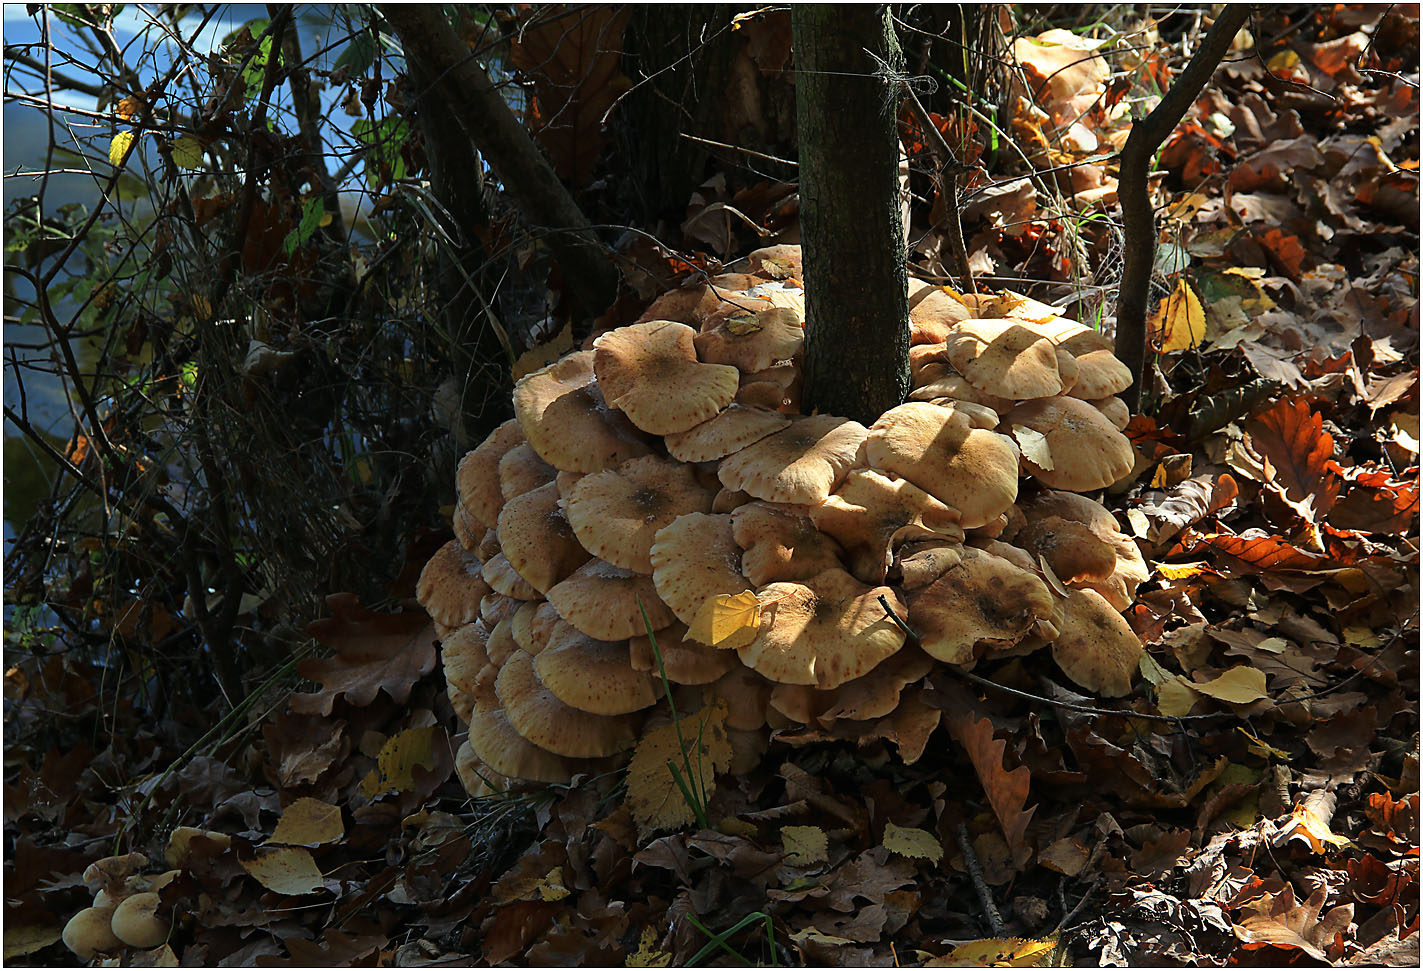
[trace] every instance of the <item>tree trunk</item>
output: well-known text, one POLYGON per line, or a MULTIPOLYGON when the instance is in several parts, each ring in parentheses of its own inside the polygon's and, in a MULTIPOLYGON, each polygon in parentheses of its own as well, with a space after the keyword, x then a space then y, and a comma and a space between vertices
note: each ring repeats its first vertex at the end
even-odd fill
POLYGON ((814 4, 793 7, 793 41, 796 70, 802 236, 807 297, 807 333, 804 366, 803 408, 871 423, 903 400, 909 388, 909 342, 906 258, 899 208, 897 114, 899 82, 885 75, 902 70, 902 58, 886 7, 814 4))

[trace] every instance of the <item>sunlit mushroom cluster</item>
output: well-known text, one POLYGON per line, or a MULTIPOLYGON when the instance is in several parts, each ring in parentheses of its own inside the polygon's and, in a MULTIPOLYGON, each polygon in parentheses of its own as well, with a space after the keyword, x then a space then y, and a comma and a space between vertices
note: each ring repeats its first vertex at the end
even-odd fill
POLYGON ((659 717, 665 682, 683 713, 722 699, 739 765, 752 766, 774 733, 835 728, 841 738, 892 714, 907 690, 947 664, 962 667, 1047 649, 1065 676, 1081 688, 1106 697, 1128 693, 1141 648, 1123 615, 1148 570, 1136 546, 1101 504, 1083 495, 1120 481, 1134 467, 1125 406, 1116 396, 1131 380, 1104 337, 1044 304, 1011 293, 965 296, 914 280, 910 285, 913 393, 869 426, 836 416, 800 414, 797 363, 805 331, 799 247, 777 246, 752 253, 746 274, 727 274, 658 297, 637 322, 601 334, 587 347, 521 379, 512 394, 515 414, 459 463, 453 541, 431 558, 420 579, 418 596, 438 626, 450 699, 470 732, 456 762, 466 787, 476 795, 520 781, 566 782, 579 773, 605 770, 634 745, 646 719, 659 717), (756 623, 732 620, 708 644, 691 639, 725 603, 749 602, 756 623))

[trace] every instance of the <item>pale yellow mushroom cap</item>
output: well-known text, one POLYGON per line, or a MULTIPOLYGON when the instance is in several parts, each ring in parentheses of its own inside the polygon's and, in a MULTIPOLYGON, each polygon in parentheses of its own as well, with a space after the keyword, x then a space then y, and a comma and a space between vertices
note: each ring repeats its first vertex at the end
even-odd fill
POLYGON ((171 925, 168 921, 157 916, 156 910, 160 902, 160 896, 156 891, 132 894, 117 905, 111 918, 111 928, 115 937, 132 947, 141 948, 153 948, 165 942, 171 925))
POLYGON ((959 513, 908 481, 869 469, 856 469, 849 472, 839 488, 820 505, 810 508, 809 515, 818 530, 833 537, 846 552, 851 571, 862 582, 876 584, 884 583, 891 562, 894 545, 902 541, 936 536, 961 542, 965 534, 958 524, 959 513))
POLYGON ((610 409, 594 380, 593 365, 594 351, 575 352, 519 381, 513 392, 514 407, 525 436, 539 457, 561 471, 589 473, 615 466, 626 460, 652 452, 646 437, 621 414, 610 409))
POLYGON ((613 470, 587 475, 572 486, 562 504, 575 536, 584 548, 613 565, 644 574, 652 574, 651 550, 658 531, 686 513, 709 511, 714 494, 699 483, 691 466, 655 456, 645 456, 625 463, 613 470))
POLYGON ((740 664, 735 651, 723 650, 685 638, 688 628, 679 622, 655 633, 656 653, 653 648, 653 638, 646 635, 629 638, 630 661, 634 669, 648 672, 658 678, 664 670, 669 683, 683 685, 701 685, 713 682, 740 664), (662 662, 661 672, 658 666, 658 654, 662 662))
POLYGON ((717 460, 740 450, 786 427, 790 422, 789 417, 777 411, 733 403, 712 418, 685 432, 666 436, 665 441, 670 456, 683 462, 701 462, 717 460))
POLYGON ((449 627, 456 627, 472 622, 478 615, 481 599, 492 590, 481 576, 483 566, 476 557, 468 553, 455 540, 445 544, 427 561, 417 581, 416 590, 417 600, 436 623, 449 627))
POLYGON ((622 410, 637 428, 656 435, 683 432, 709 419, 733 400, 739 386, 740 372, 732 366, 699 363, 694 344, 695 331, 688 325, 672 321, 650 321, 622 327, 604 334, 594 342, 597 378, 609 405, 622 410))
POLYGON ((646 632, 639 601, 655 632, 673 623, 675 615, 657 594, 652 576, 629 571, 595 558, 590 560, 568 577, 550 589, 547 599, 557 609, 559 616, 589 636, 601 640, 617 641, 646 632))
MULTIPOLYGON (((506 778, 560 784, 568 783, 580 766, 579 762, 553 753, 534 744, 516 731, 491 686, 476 695, 468 739, 470 754, 495 773, 506 778)), ((462 773, 461 780, 472 794, 476 793, 462 773)))
POLYGON ((975 387, 995 395, 1020 400, 1061 394, 1066 386, 1059 365, 1057 347, 1054 343, 1024 324, 1009 320, 970 319, 955 325, 945 343, 946 353, 955 370, 975 387))
POLYGON ((1127 475, 1133 467, 1135 453, 1129 440, 1096 408, 1081 399, 1061 396, 1022 402, 1003 418, 1002 429, 1011 432, 1022 449, 1024 467, 1043 484, 1052 488, 1080 492, 1105 488, 1127 475))
POLYGON ((914 592, 910 597, 909 624, 918 633, 922 648, 939 661, 970 667, 977 658, 975 646, 986 642, 1014 644, 1030 633, 1039 618, 1051 615, 1054 605, 1052 593, 1040 578, 1002 558, 971 547, 959 549, 960 562, 946 570, 935 582, 914 592))
POLYGON ((1075 359, 1078 370, 1077 380, 1068 392, 1072 397, 1090 400, 1106 398, 1120 393, 1131 386, 1131 372, 1124 363, 1117 359, 1111 350, 1099 349, 1076 355, 1075 359))
POLYGON ((1092 590, 1070 590, 1065 607, 1065 617, 1051 648, 1054 660, 1073 682, 1090 691, 1106 697, 1118 697, 1130 693, 1133 674, 1137 671, 1142 650, 1140 640, 1122 615, 1098 593, 1092 590))
POLYGON ((768 436, 722 460, 718 472, 721 481, 728 489, 739 489, 765 501, 816 504, 825 499, 854 464, 868 430, 857 422, 827 415, 808 417, 794 417, 789 427, 768 436))
POLYGON ((690 513, 680 517, 657 533, 651 554, 653 580, 660 598, 683 624, 692 625, 705 602, 720 594, 739 594, 750 588, 750 584, 740 571, 741 552, 732 535, 732 515, 723 514, 690 513))
POLYGON ((752 313, 735 309, 723 316, 715 326, 696 335, 694 342, 699 359, 710 363, 730 365, 747 374, 758 372, 777 362, 791 359, 798 353, 804 340, 803 315, 794 310, 780 307, 769 307, 752 313))
POLYGON ((457 776, 467 792, 473 797, 478 798, 508 791, 514 785, 513 781, 492 769, 475 754, 470 742, 467 738, 455 753, 455 768, 457 776))
POLYGON ((503 554, 512 568, 530 587, 543 594, 589 559, 590 554, 579 542, 566 516, 556 484, 549 482, 539 487, 510 499, 500 513, 498 535, 503 554))
POLYGON ((653 680, 648 674, 633 669, 627 641, 608 642, 591 638, 564 622, 555 628, 545 649, 534 660, 534 666, 540 680, 557 699, 579 710, 602 715, 620 715, 642 710, 654 704, 657 698, 653 680))
POLYGON ((598 758, 614 754, 634 745, 642 719, 640 715, 602 716, 578 710, 559 701, 539 679, 533 665, 533 659, 522 652, 517 652, 501 667, 496 683, 497 694, 510 723, 518 734, 542 749, 570 758, 598 758))
POLYGON ((756 501, 737 506, 732 513, 733 538, 742 549, 741 570, 753 586, 759 587, 772 582, 806 580, 828 570, 843 568, 841 547, 834 539, 817 529, 810 516, 810 507, 802 504, 771 503, 756 501))
POLYGON ((507 452, 524 441, 524 434, 517 419, 510 419, 497 427, 477 447, 466 454, 459 463, 456 478, 458 505, 468 514, 473 516, 486 528, 493 528, 503 501, 499 477, 499 462, 507 452))
POLYGON ((501 494, 505 502, 553 481, 557 473, 556 469, 542 460, 527 442, 522 442, 506 452, 499 462, 498 469, 501 494))

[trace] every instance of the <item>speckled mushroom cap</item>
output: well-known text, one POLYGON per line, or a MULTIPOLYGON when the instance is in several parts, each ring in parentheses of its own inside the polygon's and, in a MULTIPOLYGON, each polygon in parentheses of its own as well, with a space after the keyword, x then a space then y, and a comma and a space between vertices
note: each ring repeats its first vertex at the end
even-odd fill
POLYGON ((490 632, 480 621, 464 625, 448 634, 441 642, 441 660, 447 682, 467 693, 473 693, 475 689, 475 679, 484 666, 490 662, 485 646, 490 632))
POLYGON ((1128 426, 1131 418, 1129 410, 1124 401, 1118 397, 1113 396, 1104 398, 1093 399, 1090 403, 1100 411, 1114 427, 1123 432, 1128 426))
POLYGON ((910 278, 909 282, 909 316, 912 344, 940 344, 944 342, 953 326, 972 317, 972 312, 959 300, 943 287, 910 278))
POLYGON ((649 672, 655 677, 661 677, 657 659, 659 654, 668 682, 680 685, 699 685, 711 683, 741 664, 734 651, 723 650, 686 638, 688 627, 678 622, 655 634, 656 651, 654 653, 653 638, 645 635, 630 638, 628 642, 631 663, 634 670, 649 672))
POLYGON ((922 648, 939 661, 969 667, 976 661, 975 646, 982 642, 1015 643, 1031 632, 1037 620, 1053 611, 1053 595, 1040 578, 999 557, 968 546, 959 549, 960 562, 946 570, 936 581, 910 595, 909 624, 919 635, 922 648))
POLYGON ((500 620, 492 626, 485 644, 485 650, 491 664, 500 667, 515 653, 519 651, 519 647, 513 635, 513 615, 500 620))
POLYGON ((760 407, 750 407, 734 402, 715 416, 685 432, 666 436, 665 443, 671 457, 683 462, 705 462, 720 459, 786 427, 791 422, 787 416, 777 411, 760 407))
POLYGON ((1112 548, 1116 556, 1116 562, 1109 577, 1097 580, 1085 579, 1072 584, 1085 589, 1097 590, 1116 610, 1125 611, 1130 605, 1138 586, 1149 578, 1151 571, 1135 542, 1120 529, 1115 518, 1107 509, 1088 497, 1068 492, 1047 490, 1027 501, 1022 509, 1030 522, 1055 517, 1086 524, 1096 536, 1112 548))
POLYGON ((518 420, 528 441, 540 458, 561 471, 591 473, 652 452, 645 438, 622 414, 609 409, 594 380, 593 365, 594 351, 575 352, 519 381, 513 392, 513 402, 518 420))
POLYGON ((499 536, 503 554, 514 571, 531 587, 543 594, 589 559, 591 554, 579 542, 565 515, 556 484, 550 482, 507 501, 499 517, 499 536))
POLYGON ((906 543, 896 551, 892 570, 898 575, 899 585, 906 591, 913 591, 929 585, 943 575, 947 570, 961 562, 963 544, 932 539, 925 541, 906 543))
POLYGON ((1131 373, 1127 366, 1117 359, 1111 350, 1098 349, 1075 356, 1078 371, 1077 380, 1068 392, 1073 397, 1089 400, 1107 398, 1126 390, 1131 385, 1131 373))
POLYGON ((843 570, 830 570, 806 581, 770 584, 757 592, 763 606, 760 630, 750 644, 738 649, 742 662, 769 680, 780 683, 813 685, 822 689, 834 688, 865 674, 904 645, 905 633, 892 621, 878 598, 883 595, 902 618, 906 609, 898 593, 889 587, 864 585, 843 570))
POLYGON ((510 723, 517 733, 540 748, 570 758, 598 758, 611 755, 630 747, 635 742, 641 722, 640 715, 603 716, 582 711, 560 702, 539 679, 534 667, 534 659, 521 652, 516 652, 500 669, 496 684, 498 698, 510 723))
POLYGON ((655 632, 673 623, 675 615, 656 593, 652 577, 617 567, 595 557, 548 591, 547 600, 557 608, 559 616, 590 637, 601 640, 617 641, 646 632, 639 602, 655 632))
POLYGON ((537 600, 541 592, 522 578, 514 568, 504 553, 500 552, 485 562, 482 567, 481 574, 485 582, 496 592, 520 600, 537 600))
POLYGON ((714 494, 700 485, 691 466, 655 456, 645 456, 625 462, 616 469, 586 475, 570 488, 562 504, 574 534, 584 548, 615 566, 646 574, 654 572, 650 554, 657 531, 685 513, 709 511, 714 494))
POLYGON ((498 468, 501 495, 505 502, 553 481, 558 471, 542 460, 526 441, 512 447, 500 460, 498 468))
POLYGON ((945 343, 946 353, 955 370, 975 387, 993 394, 1018 400, 1062 394, 1065 384, 1059 365, 1057 346, 1025 324, 1009 320, 970 319, 955 325, 945 343))
POLYGON ((493 528, 503 501, 499 476, 499 463, 507 452, 524 441, 524 434, 517 419, 510 419, 497 427, 474 449, 464 455, 457 468, 456 481, 458 506, 481 523, 484 528, 493 528))
POLYGON ((1123 616, 1095 590, 1069 590, 1065 608, 1065 617, 1058 635, 1052 642, 1052 656, 1064 673, 1079 686, 1106 697, 1120 697, 1130 692, 1132 678, 1138 667, 1142 649, 1140 641, 1123 616))
POLYGON ((810 516, 810 507, 802 504, 771 503, 756 501, 737 507, 732 513, 733 537, 742 549, 741 570, 752 584, 759 587, 772 582, 806 580, 827 570, 843 568, 841 547, 833 538, 818 530, 810 516))
POLYGON ((659 597, 683 624, 693 624, 704 603, 717 595, 742 593, 750 588, 750 584, 740 571, 741 550, 732 536, 732 515, 699 513, 684 514, 657 533, 651 553, 652 575, 659 597))
POLYGON ((620 715, 642 710, 654 704, 657 698, 653 680, 647 673, 635 670, 631 664, 627 641, 608 642, 589 638, 564 621, 555 628, 545 649, 534 660, 534 668, 544 686, 560 701, 582 711, 603 715, 620 715))
MULTIPOLYGON (((485 688, 476 694, 473 712, 470 722, 468 742, 473 755, 495 772, 506 777, 537 782, 566 784, 580 768, 579 762, 558 755, 532 743, 517 731, 491 688, 485 688)), ((467 790, 472 791, 462 775, 467 790)))
POLYGON ((1103 414, 1087 402, 1076 398, 1060 396, 1023 402, 1003 418, 1003 429, 1012 433, 1022 451, 1024 467, 1046 486, 1073 491, 1086 491, 1105 488, 1127 475, 1134 466, 1134 451, 1130 443, 1103 414))
POLYGON ((472 797, 478 798, 508 791, 514 785, 514 781, 494 771, 476 755, 470 742, 467 738, 456 751, 455 762, 456 773, 462 785, 472 797))
POLYGON ((909 395, 910 400, 938 403, 942 399, 950 399, 954 402, 965 401, 983 405, 1001 415, 1015 407, 1017 402, 1011 399, 1000 397, 973 387, 947 363, 931 362, 921 369, 914 388, 909 395))
POLYGON ((698 356, 705 362, 735 366, 742 373, 753 373, 769 367, 777 361, 789 360, 798 353, 804 340, 803 314, 784 307, 770 307, 753 313, 738 311, 726 314, 716 325, 697 334, 694 341, 698 356))
POLYGON ((792 365, 775 365, 743 376, 734 402, 747 406, 775 410, 788 414, 798 413, 802 382, 799 369, 792 365))
POLYGON ((1015 537, 1015 545, 1025 550, 1033 557, 1043 556, 1054 575, 1066 583, 1082 580, 1103 580, 1112 575, 1117 563, 1116 550, 1086 525, 1056 516, 1039 518, 1025 525, 1015 537))
POLYGON ((486 531, 486 527, 470 512, 461 504, 457 502, 452 514, 452 527, 456 540, 463 549, 479 558, 477 553, 481 539, 486 531))
POLYGON ((883 661, 868 673, 832 690, 821 690, 809 686, 779 684, 772 690, 769 705, 794 722, 805 724, 817 723, 827 729, 839 719, 866 720, 887 716, 898 707, 903 689, 927 675, 933 667, 934 660, 919 649, 907 644, 901 650, 883 661))
POLYGON ((717 308, 728 302, 744 307, 748 311, 759 309, 753 300, 745 296, 744 292, 764 280, 760 275, 736 273, 714 275, 706 284, 694 284, 666 292, 657 297, 638 318, 637 323, 659 320, 671 320, 698 326, 717 308))
POLYGON ((795 279, 803 279, 802 248, 796 244, 776 244, 754 250, 747 257, 748 272, 774 280, 795 279))
POLYGON ((810 509, 809 514, 816 529, 834 538, 846 552, 851 573, 864 583, 883 584, 892 559, 893 548, 899 541, 937 536, 944 539, 962 542, 964 534, 958 523, 959 513, 908 481, 869 469, 856 469, 849 472, 839 488, 821 504, 810 509))
POLYGON ((967 530, 984 525, 1003 513, 1017 497, 1019 453, 1011 439, 990 430, 995 423, 992 410, 963 402, 950 407, 911 401, 884 413, 870 429, 865 452, 869 466, 903 477, 960 513, 960 525, 967 530))
POLYGON ((741 490, 765 501, 816 504, 826 498, 854 464, 868 430, 857 422, 827 415, 793 418, 789 427, 766 437, 722 460, 717 473, 726 488, 741 490))
POLYGON ((594 343, 596 375, 608 403, 624 412, 634 425, 646 432, 659 435, 686 431, 712 417, 733 400, 739 385, 740 373, 734 366, 699 363, 694 344, 695 330, 683 323, 656 320, 619 328, 599 336, 594 343))
POLYGON ((481 577, 482 565, 477 558, 468 553, 454 540, 443 545, 427 562, 417 581, 416 590, 417 600, 436 623, 448 627, 458 627, 477 619, 481 599, 492 589, 481 577))

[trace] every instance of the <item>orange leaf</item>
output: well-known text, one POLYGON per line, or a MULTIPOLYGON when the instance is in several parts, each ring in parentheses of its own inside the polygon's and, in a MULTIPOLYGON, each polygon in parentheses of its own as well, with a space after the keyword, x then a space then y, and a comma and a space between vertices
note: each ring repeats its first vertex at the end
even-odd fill
POLYGON ((1333 469, 1334 441, 1332 435, 1323 430, 1322 417, 1303 401, 1283 399, 1247 423, 1246 427, 1256 451, 1273 466, 1272 484, 1277 488, 1286 504, 1307 523, 1317 524, 1332 508, 1340 493, 1341 481, 1333 469))
POLYGON ((1194 535, 1191 552, 1205 546, 1233 557, 1248 569, 1240 572, 1265 572, 1273 570, 1302 570, 1307 571, 1328 569, 1330 562, 1328 557, 1303 550, 1280 538, 1261 534, 1255 529, 1240 535, 1220 532, 1194 535))
POLYGON ((1004 768, 1003 759, 1006 741, 994 738, 992 723, 986 718, 976 718, 966 706, 955 705, 944 712, 944 720, 952 734, 966 749, 1006 839, 1015 863, 1021 866, 1032 852, 1025 842, 1026 829, 1036 807, 1022 809, 1029 793, 1031 773, 1025 765, 1009 771, 1004 768))

